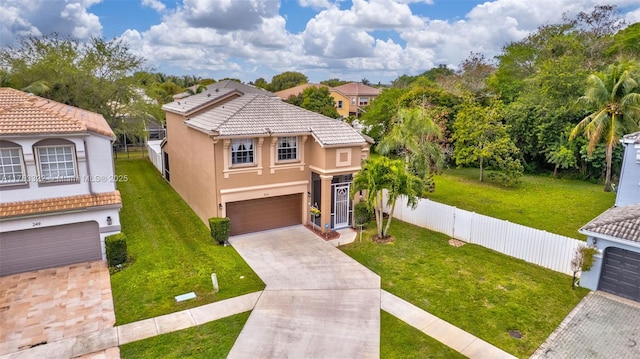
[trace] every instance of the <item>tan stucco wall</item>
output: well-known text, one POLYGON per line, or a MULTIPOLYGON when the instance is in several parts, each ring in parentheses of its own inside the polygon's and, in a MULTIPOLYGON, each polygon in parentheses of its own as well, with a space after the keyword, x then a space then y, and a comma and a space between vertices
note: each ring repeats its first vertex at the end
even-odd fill
POLYGON ((335 101, 337 107, 339 101, 343 101, 343 105, 342 108, 340 108, 336 107, 337 112, 343 117, 348 117, 349 115, 350 103, 350 99, 346 96, 340 93, 335 91, 331 91, 330 94, 335 101))
POLYGON ((311 172, 314 171, 326 177, 323 183, 323 214, 330 215, 331 181, 332 175, 353 173, 359 169, 363 146, 357 146, 334 148, 322 148, 311 135, 298 135, 299 153, 299 160, 271 164, 277 149, 276 143, 277 137, 268 136, 254 139, 256 165, 235 167, 230 165, 229 148, 229 141, 225 152, 225 139, 213 139, 203 132, 192 129, 183 124, 183 117, 172 113, 167 113, 167 142, 163 148, 170 156, 170 184, 206 224, 208 218, 226 215, 226 203, 235 201, 298 193, 302 193, 303 211, 301 221, 306 224, 309 218, 308 209, 310 204, 307 194, 310 190, 311 172), (339 163, 347 157, 351 158, 349 162, 339 163), (229 167, 225 172, 225 161, 229 167))

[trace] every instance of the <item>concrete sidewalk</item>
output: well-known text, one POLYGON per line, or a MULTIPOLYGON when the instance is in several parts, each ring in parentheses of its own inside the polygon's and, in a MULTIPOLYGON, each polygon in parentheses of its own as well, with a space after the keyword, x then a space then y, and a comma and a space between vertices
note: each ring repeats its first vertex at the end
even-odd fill
POLYGON ((449 347, 470 358, 477 359, 500 359, 515 358, 515 357, 457 327, 429 313, 402 299, 394 295, 382 290, 381 297, 381 309, 389 313, 449 347))
MULTIPOLYGON (((252 310, 263 292, 255 292, 241 296, 166 315, 126 324, 121 326, 109 328, 96 332, 62 340, 20 351, 0 356, 0 359, 26 359, 31 358, 68 359, 102 351, 116 349, 120 345, 195 326, 226 317, 252 310)), ((114 357, 107 352, 106 357, 114 357)))

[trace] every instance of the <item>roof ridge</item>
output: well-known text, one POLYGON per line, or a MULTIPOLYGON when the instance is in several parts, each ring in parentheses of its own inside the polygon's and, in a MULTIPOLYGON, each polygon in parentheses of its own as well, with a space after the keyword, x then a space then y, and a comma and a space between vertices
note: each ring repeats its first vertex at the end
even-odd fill
MULTIPOLYGON (((261 97, 268 98, 268 96, 260 95, 262 94, 253 93, 249 94, 245 93, 243 95, 233 100, 245 98, 245 97, 250 99, 244 103, 244 104, 240 106, 223 121, 217 126, 219 128, 225 124, 230 121, 240 112, 255 100, 256 98, 261 97)), ((220 105, 224 107, 225 103, 224 103, 220 105)))
POLYGON ((55 103, 60 104, 63 106, 60 110, 64 110, 64 108, 70 108, 82 111, 87 111, 80 108, 70 105, 62 103, 57 101, 36 96, 43 101, 39 103, 35 100, 34 107, 38 108, 47 113, 57 117, 62 117, 67 120, 78 125, 85 131, 89 131, 89 129, 86 122, 84 122, 69 115, 69 110, 62 112, 53 110, 45 106, 51 103, 51 101, 55 103))

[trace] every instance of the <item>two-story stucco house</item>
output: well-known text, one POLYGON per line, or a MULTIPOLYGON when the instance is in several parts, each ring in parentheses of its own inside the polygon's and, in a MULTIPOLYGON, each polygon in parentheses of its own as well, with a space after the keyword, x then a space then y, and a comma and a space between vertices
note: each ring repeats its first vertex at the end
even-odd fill
POLYGON ((274 94, 283 100, 287 100, 292 96, 297 96, 303 92, 307 88, 312 86, 318 88, 325 87, 329 90, 329 95, 334 99, 336 110, 341 117, 346 118, 350 115, 350 104, 352 101, 349 97, 334 88, 321 84, 317 84, 307 83, 277 92, 274 94))
POLYGON ((593 290, 603 290, 633 300, 640 301, 640 132, 624 136, 621 141, 625 149, 622 169, 619 184, 617 189, 615 207, 608 210, 581 228, 580 232, 588 236, 588 244, 597 247, 600 253, 595 256, 595 263, 591 270, 581 274, 580 285, 593 290))
POLYGON ((216 88, 165 105, 167 136, 162 146, 164 177, 206 224, 210 217, 230 217, 232 235, 298 224, 314 223, 326 231, 351 225, 352 209, 349 191, 353 174, 360 169, 362 159, 368 157, 369 145, 362 135, 345 123, 286 103, 277 98, 243 91, 236 88, 216 88), (312 216, 310 209, 313 205, 321 211, 318 217, 312 216))
MULTIPOLYGON (((349 99, 349 102, 345 105, 347 116, 359 116, 363 111, 363 107, 368 105, 382 92, 380 89, 376 88, 356 82, 352 82, 334 88, 334 90, 341 94, 349 99)), ((338 111, 342 114, 344 112, 338 111)))
POLYGON ((119 210, 121 206, 121 199, 114 183, 119 179, 115 176, 111 144, 115 137, 113 131, 101 115, 8 88, 0 88, 0 275, 4 275, 88 261, 106 259, 104 243, 105 236, 120 232, 119 210))

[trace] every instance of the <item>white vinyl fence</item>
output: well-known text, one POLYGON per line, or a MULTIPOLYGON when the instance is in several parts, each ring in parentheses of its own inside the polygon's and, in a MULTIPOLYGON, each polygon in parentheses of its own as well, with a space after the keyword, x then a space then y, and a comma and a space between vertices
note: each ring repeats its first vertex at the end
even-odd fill
POLYGON ((147 145, 148 154, 149 158, 154 165, 161 174, 162 172, 162 153, 160 145, 163 140, 155 140, 153 141, 147 141, 147 145))
POLYGON ((475 244, 566 274, 572 275, 570 263, 577 247, 585 242, 574 239, 479 214, 425 199, 421 199, 415 210, 407 206, 406 199, 402 198, 397 201, 393 217, 412 224, 446 234, 462 241, 475 244))

